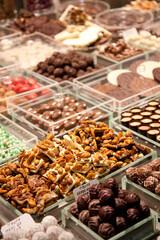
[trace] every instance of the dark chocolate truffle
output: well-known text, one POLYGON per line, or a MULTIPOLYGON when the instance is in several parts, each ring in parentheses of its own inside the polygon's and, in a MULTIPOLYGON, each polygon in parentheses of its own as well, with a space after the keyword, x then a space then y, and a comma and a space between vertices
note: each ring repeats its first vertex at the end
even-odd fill
POLYGON ((146 203, 142 202, 141 201, 139 208, 142 214, 141 215, 141 216, 143 219, 149 216, 150 214, 150 209, 146 203))
POLYGON ((133 167, 128 168, 125 172, 126 176, 129 180, 130 180, 134 182, 136 182, 138 178, 138 175, 137 168, 133 167))
POLYGON ((101 189, 99 193, 99 199, 101 203, 101 204, 108 205, 112 205, 110 206, 114 205, 114 194, 112 190, 107 188, 103 188, 105 189, 101 189))
POLYGON ((125 201, 126 201, 129 207, 138 207, 140 202, 140 197, 135 193, 128 193, 125 197, 125 201))
POLYGON ((160 196, 160 183, 156 186, 155 191, 155 193, 160 196))
POLYGON ((133 208, 129 208, 127 211, 127 215, 128 223, 129 225, 133 225, 137 223, 140 219, 140 211, 137 209, 133 208))
POLYGON ((99 216, 94 216, 90 217, 90 218, 88 222, 88 227, 94 231, 94 232, 98 232, 99 224, 100 226, 100 220, 99 216))
POLYGON ((77 204, 79 211, 86 209, 88 209, 89 199, 89 195, 88 194, 84 194, 84 195, 79 196, 77 200, 77 204))
POLYGON ((125 218, 118 216, 116 218, 116 227, 118 232, 120 232, 126 229, 127 228, 127 224, 125 218))
POLYGON ((98 215, 100 208, 100 203, 99 199, 95 199, 91 200, 91 201, 88 206, 88 209, 91 217, 92 216, 98 215))
POLYGON ((79 212, 77 205, 78 204, 76 204, 72 205, 72 206, 69 210, 69 211, 74 217, 78 218, 79 212))
POLYGON ((88 222, 90 218, 89 213, 89 211, 87 210, 82 210, 79 215, 78 219, 83 223, 86 225, 88 225, 88 222))
POLYGON ((99 193, 102 188, 102 185, 100 184, 94 184, 90 187, 89 191, 90 197, 90 199, 94 199, 98 198, 99 193))
POLYGON ((104 189, 105 188, 108 188, 112 190, 115 195, 117 195, 118 189, 118 184, 114 178, 108 178, 110 179, 106 179, 103 184, 104 189))
POLYGON ((126 190, 122 189, 120 189, 118 193, 118 198, 124 199, 125 197, 128 193, 126 190))
POLYGON ((100 225, 98 231, 98 233, 102 238, 106 240, 110 238, 115 235, 115 230, 113 226, 114 225, 112 225, 108 223, 103 223, 101 224, 100 225))
POLYGON ((115 209, 113 207, 109 206, 104 206, 102 207, 101 207, 99 211, 99 215, 101 220, 107 222, 114 222, 115 220, 116 215, 115 214, 115 209))
POLYGON ((127 209, 127 202, 123 199, 119 198, 115 198, 115 208, 117 215, 120 215, 118 216, 124 215, 127 209))

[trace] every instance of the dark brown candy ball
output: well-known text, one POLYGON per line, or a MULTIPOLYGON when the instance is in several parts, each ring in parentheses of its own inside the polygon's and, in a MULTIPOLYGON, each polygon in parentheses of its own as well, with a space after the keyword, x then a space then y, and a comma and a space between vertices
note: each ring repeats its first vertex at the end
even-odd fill
POLYGON ((70 68, 68 71, 68 75, 71 77, 76 77, 77 71, 75 68, 70 68))
POLYGON ((104 206, 102 207, 101 207, 99 211, 99 215, 101 220, 107 222, 114 222, 115 220, 116 215, 115 213, 115 209, 113 207, 109 206, 104 206))
POLYGON ((79 63, 80 68, 82 69, 86 69, 87 65, 87 62, 83 60, 80 60, 79 63))
POLYGON ((84 195, 80 195, 77 200, 77 204, 79 211, 86 209, 88 209, 89 199, 89 195, 87 194, 82 194, 84 195))
POLYGON ((70 65, 71 64, 71 60, 67 57, 66 56, 63 60, 64 65, 70 65))
POLYGON ((100 184, 94 184, 90 187, 89 191, 90 197, 90 199, 94 199, 98 198, 99 193, 102 188, 102 185, 100 184))
POLYGON ((129 208, 127 211, 127 215, 128 223, 129 225, 133 225, 137 223, 140 219, 140 211, 137 209, 133 208, 129 208))
POLYGON ((54 61, 54 67, 57 68, 63 67, 63 60, 60 58, 56 58, 54 61))
POLYGON ((90 218, 89 213, 89 211, 87 210, 82 210, 79 215, 78 219, 83 223, 86 225, 88 225, 88 222, 90 218))
POLYGON ((72 206, 69 210, 69 211, 74 217, 78 218, 79 212, 77 205, 78 204, 76 204, 72 205, 72 206))
POLYGON ((129 207, 138 207, 140 203, 140 198, 137 194, 133 193, 128 193, 125 197, 125 199, 124 199, 127 203, 129 207))
POLYGON ((93 66, 94 64, 93 58, 92 57, 88 57, 87 56, 86 61, 89 66, 93 66))
POLYGON ((57 68, 54 70, 54 74, 57 78, 58 77, 62 76, 64 72, 62 68, 57 68))
POLYGON ((99 199, 102 205, 109 205, 113 206, 115 201, 114 200, 114 194, 112 190, 107 188, 103 188, 105 189, 101 189, 99 193, 99 199))
POLYGON ((125 214, 127 209, 127 202, 123 199, 119 198, 115 198, 115 209, 117 214, 120 215, 120 216, 125 214))
POLYGON ((92 200, 91 200, 88 206, 88 211, 89 209, 90 216, 94 216, 99 214, 100 207, 100 203, 99 199, 94 199, 92 200))
POLYGON ((100 226, 100 220, 99 216, 94 216, 90 217, 90 218, 88 222, 88 227, 94 231, 94 232, 98 232, 99 224, 100 226))
POLYGON ((127 228, 127 224, 125 218, 123 217, 117 216, 116 219, 116 227, 118 232, 120 232, 126 229, 127 228))
POLYGON ((113 226, 114 225, 112 225, 109 223, 103 223, 101 224, 100 225, 98 231, 98 233, 102 238, 106 240, 110 238, 115 235, 115 230, 113 226))
POLYGON ((112 190, 115 195, 117 195, 118 189, 118 184, 114 178, 108 178, 110 179, 106 179, 103 184, 104 189, 105 188, 108 188, 112 190))
POLYGON ((144 218, 148 217, 149 215, 150 217, 150 209, 148 205, 146 203, 142 202, 141 201, 139 208, 141 213, 141 217, 144 218))
POLYGON ((122 189, 120 189, 118 193, 118 198, 124 199, 125 197, 128 193, 126 190, 122 189))
POLYGON ((129 180, 130 180, 134 182, 137 182, 138 176, 137 168, 133 167, 128 168, 125 172, 126 176, 129 180))

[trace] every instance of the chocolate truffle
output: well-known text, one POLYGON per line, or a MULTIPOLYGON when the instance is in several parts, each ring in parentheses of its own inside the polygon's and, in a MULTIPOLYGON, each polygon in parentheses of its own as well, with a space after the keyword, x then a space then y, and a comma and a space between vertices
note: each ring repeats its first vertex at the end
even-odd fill
POLYGON ((98 215, 100 208, 100 203, 99 199, 95 199, 91 200, 91 201, 88 206, 88 209, 91 217, 92 216, 98 215))
POLYGON ((99 211, 99 215, 101 220, 107 222, 114 222, 115 220, 116 215, 115 214, 115 209, 113 207, 109 206, 104 206, 102 207, 101 207, 99 211))
POLYGON ((69 211, 74 217, 78 218, 79 212, 77 205, 78 204, 76 204, 72 205, 72 206, 69 210, 69 211))
POLYGON ((125 197, 125 201, 126 201, 129 207, 138 207, 140 202, 140 197, 135 193, 128 193, 125 197))
POLYGON ((158 179, 152 176, 150 176, 147 178, 146 179, 144 182, 144 187, 148 190, 153 192, 158 184, 159 183, 158 179))
POLYGON ((156 159, 156 160, 151 161, 148 165, 152 168, 153 171, 160 171, 160 159, 156 159))
POLYGON ((86 225, 88 225, 88 222, 90 218, 89 213, 89 211, 87 210, 82 210, 79 215, 78 219, 83 223, 86 225))
POLYGON ((127 209, 127 203, 124 199, 120 198, 115 198, 115 209, 118 216, 120 216, 124 215, 127 209))
POLYGON ((156 186, 155 191, 155 193, 160 196, 160 183, 156 186))
POLYGON ((140 219, 140 211, 138 209, 130 208, 127 210, 127 215, 128 223, 129 225, 133 225, 137 223, 140 219))
POLYGON ((87 194, 83 194, 85 195, 80 195, 77 200, 77 204, 79 211, 86 209, 88 209, 89 199, 89 195, 87 194))
POLYGON ((90 217, 90 218, 88 222, 88 227, 94 231, 94 232, 98 232, 99 224, 100 226, 100 220, 99 216, 94 216, 90 217))
POLYGON ((141 202, 139 208, 142 214, 141 215, 141 216, 143 219, 149 216, 150 214, 150 209, 147 204, 146 204, 143 202, 141 202))
POLYGON ((149 175, 150 177, 151 171, 152 173, 152 168, 148 165, 145 165, 141 166, 141 167, 137 169, 138 175, 140 179, 145 180, 149 175))
POLYGON ((110 238, 115 235, 115 230, 113 226, 114 225, 112 225, 108 223, 103 223, 101 224, 100 225, 98 231, 98 233, 102 238, 106 240, 110 238))
POLYGON ((103 188, 105 189, 101 189, 99 193, 99 199, 102 205, 112 205, 110 206, 114 205, 114 194, 112 190, 107 188, 103 188))
POLYGON ((151 175, 156 178, 160 181, 160 171, 153 171, 152 170, 151 175))
POLYGON ((115 195, 117 195, 118 189, 118 184, 114 178, 108 178, 110 179, 106 179, 103 184, 103 188, 107 188, 112 190, 115 195))
POLYGON ((98 198, 99 193, 102 188, 102 185, 100 184, 93 184, 89 189, 90 199, 94 199, 98 198))
POLYGON ((118 198, 124 199, 125 197, 128 193, 126 190, 122 189, 120 189, 118 193, 118 198))
POLYGON ((126 176, 129 180, 130 180, 134 182, 136 182, 138 178, 138 173, 137 168, 133 167, 128 168, 125 172, 126 176))
POLYGON ((116 218, 116 227, 118 232, 120 232, 126 229, 127 228, 127 224, 125 218, 118 216, 116 218))

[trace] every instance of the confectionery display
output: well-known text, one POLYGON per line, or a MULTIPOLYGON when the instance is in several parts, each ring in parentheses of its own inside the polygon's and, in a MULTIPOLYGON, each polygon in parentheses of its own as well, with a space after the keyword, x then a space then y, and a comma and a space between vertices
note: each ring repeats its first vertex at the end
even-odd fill
POLYGON ((42 214, 47 204, 52 204, 61 198, 68 196, 72 194, 73 189, 95 178, 102 178, 109 173, 117 170, 137 160, 150 152, 148 147, 135 143, 130 132, 120 132, 115 136, 112 128, 111 130, 106 123, 97 123, 93 121, 84 121, 79 129, 78 128, 64 136, 64 140, 56 139, 53 134, 49 134, 45 140, 38 143, 38 145, 29 150, 22 150, 18 158, 18 162, 14 163, 10 162, 0 168, 1 181, 0 190, 0 194, 15 207, 23 213, 38 214, 42 214))
MULTIPOLYGON (((6 100, 11 97, 21 93, 27 92, 41 87, 41 86, 37 81, 36 79, 32 78, 24 78, 20 76, 17 76, 12 78, 10 77, 3 77, 2 83, 0 83, 0 111, 5 111, 6 109, 6 100)), ((31 94, 30 94, 25 97, 20 98, 18 102, 17 103, 19 104, 25 102, 26 102, 31 99, 33 99, 44 94, 44 90, 41 91, 37 93, 31 94)))
POLYGON ((4 129, 2 125, 0 125, 0 161, 7 160, 5 159, 12 158, 14 156, 18 155, 21 150, 25 148, 26 148, 25 142, 20 140, 14 136, 4 129))
POLYGON ((153 49, 159 49, 160 47, 160 40, 159 36, 155 36, 157 35, 153 33, 149 33, 151 32, 145 30, 141 30, 138 35, 129 37, 128 40, 133 46, 140 46, 144 48, 153 49))
POLYGON ((102 66, 95 64, 94 65, 94 61, 92 57, 87 57, 75 51, 71 50, 70 49, 67 53, 55 52, 53 53, 51 57, 47 58, 43 61, 39 62, 35 68, 34 67, 34 71, 42 75, 58 82, 61 82, 65 80, 68 80, 72 82, 75 78, 80 77, 84 75, 98 70, 102 68, 102 66))
MULTIPOLYGON (((160 101, 158 100, 151 100, 153 101, 149 101, 144 107, 138 108, 134 108, 129 111, 123 112, 122 111, 121 118, 121 123, 127 127, 137 132, 150 138, 155 141, 160 142, 159 140, 160 140, 158 136, 160 135, 160 110, 159 105, 160 107, 160 101)), ((155 69, 155 70, 159 70, 159 68, 155 69)), ((154 72, 156 75, 156 71, 154 72)))
MULTIPOLYGON (((99 91, 117 99, 118 100, 122 100, 132 96, 136 94, 140 94, 131 99, 131 104, 133 101, 137 101, 142 97, 146 97, 155 93, 158 91, 155 87, 159 86, 159 82, 158 77, 155 77, 157 70, 155 70, 160 68, 160 60, 158 55, 154 55, 151 57, 147 60, 138 60, 132 61, 134 62, 130 64, 129 69, 120 69, 114 70, 108 73, 107 78, 107 79, 109 83, 106 83, 99 85, 94 86, 93 88, 99 91), (151 89, 149 88, 153 89, 151 91, 147 92, 144 91, 151 89)), ((128 99, 128 103, 129 105, 129 101, 128 99)))
POLYGON ((84 12, 84 10, 75 6, 71 5, 69 5, 59 19, 64 23, 67 25, 66 29, 61 32, 55 36, 55 39, 61 41, 64 45, 71 46, 81 49, 102 44, 108 41, 111 36, 111 33, 104 28, 92 22, 92 18, 84 12))
POLYGON ((159 206, 160 186, 160 153, 159 149, 160 139, 160 18, 160 10, 158 1, 152 0, 134 0, 112 1, 110 6, 109 0, 100 1, 96 0, 26 0, 20 1, 0 0, 0 240, 63 240, 118 239, 129 240, 134 237, 139 240, 146 239, 156 239, 160 233, 158 223, 160 211, 159 206))
POLYGON ((72 206, 69 210, 70 213, 80 221, 87 226, 101 237, 106 240, 112 237, 126 229, 131 226, 137 223, 150 215, 150 211, 149 207, 145 203, 141 201, 140 197, 135 193, 131 193, 124 190, 119 189, 117 182, 114 178, 109 178, 102 184, 95 184, 90 187, 89 191, 89 195, 85 194, 78 197, 76 204, 72 206), (96 197, 91 193, 96 193, 96 197))
POLYGON ((21 240, 23 239, 28 240, 32 239, 33 240, 55 240, 53 239, 62 240, 73 240, 75 239, 73 234, 61 228, 57 221, 57 219, 53 216, 49 215, 45 217, 44 217, 40 223, 33 222, 33 225, 29 227, 26 226, 26 228, 16 230, 14 229, 9 232, 5 232, 5 234, 3 234, 3 238, 6 240, 11 240, 9 239, 16 240, 21 240))
POLYGON ((113 59, 117 61, 122 61, 120 60, 126 59, 132 56, 139 54, 143 52, 143 49, 141 48, 135 48, 131 46, 128 45, 124 40, 120 39, 118 39, 116 43, 106 45, 102 51, 101 49, 99 53, 105 56, 106 57, 113 59))
POLYGON ((71 97, 63 96, 62 98, 57 101, 55 100, 35 105, 32 108, 31 106, 24 109, 28 113, 24 113, 24 118, 32 123, 41 129, 47 132, 52 132, 52 126, 55 134, 60 134, 72 129, 73 128, 80 125, 82 121, 86 120, 90 120, 101 119, 106 120, 108 119, 102 111, 97 109, 90 110, 86 112, 82 112, 87 109, 87 103, 84 101, 79 101, 75 97, 71 97), (75 116, 74 117, 75 114, 79 114, 75 116))
POLYGON ((132 181, 143 187, 149 191, 150 191, 158 195, 159 197, 160 193, 160 159, 158 159, 150 162, 149 164, 145 165, 142 166, 138 168, 134 167, 128 168, 125 173, 127 178, 132 181))
POLYGON ((22 13, 18 18, 14 18, 14 19, 13 23, 9 23, 8 27, 12 28, 13 29, 22 31, 25 34, 30 34, 34 32, 40 32, 47 35, 52 36, 53 36, 65 29, 65 24, 57 20, 52 19, 51 17, 45 16, 36 16, 32 13, 22 13))
POLYGON ((140 0, 134 0, 136 1, 131 1, 130 4, 127 4, 126 7, 136 9, 143 10, 147 10, 151 11, 157 9, 158 7, 158 3, 156 1, 140 0))

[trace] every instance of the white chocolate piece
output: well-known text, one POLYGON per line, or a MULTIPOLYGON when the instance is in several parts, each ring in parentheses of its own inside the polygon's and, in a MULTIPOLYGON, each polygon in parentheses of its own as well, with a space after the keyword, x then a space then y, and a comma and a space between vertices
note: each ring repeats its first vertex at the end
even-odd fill
POLYGON ((153 70, 156 68, 160 67, 160 62, 150 61, 146 61, 142 63, 138 66, 136 72, 137 70, 137 73, 146 78, 149 78, 154 79, 153 74, 153 70))
POLYGON ((42 222, 41 222, 45 230, 49 227, 52 226, 57 225, 57 219, 53 216, 47 216, 43 218, 42 222))
POLYGON ((43 232, 37 232, 33 235, 32 240, 48 240, 47 234, 43 232))
POLYGON ((59 235, 62 233, 62 229, 58 226, 51 226, 47 229, 46 233, 48 238, 48 240, 54 240, 52 239, 57 240, 58 240, 59 235))
POLYGON ((108 82, 112 84, 113 85, 118 86, 117 78, 120 74, 130 72, 129 70, 125 69, 117 69, 119 70, 114 70, 110 72, 107 76, 108 82))
POLYGON ((72 233, 68 232, 63 232, 63 234, 62 232, 58 238, 58 240, 74 240, 75 239, 72 233))

